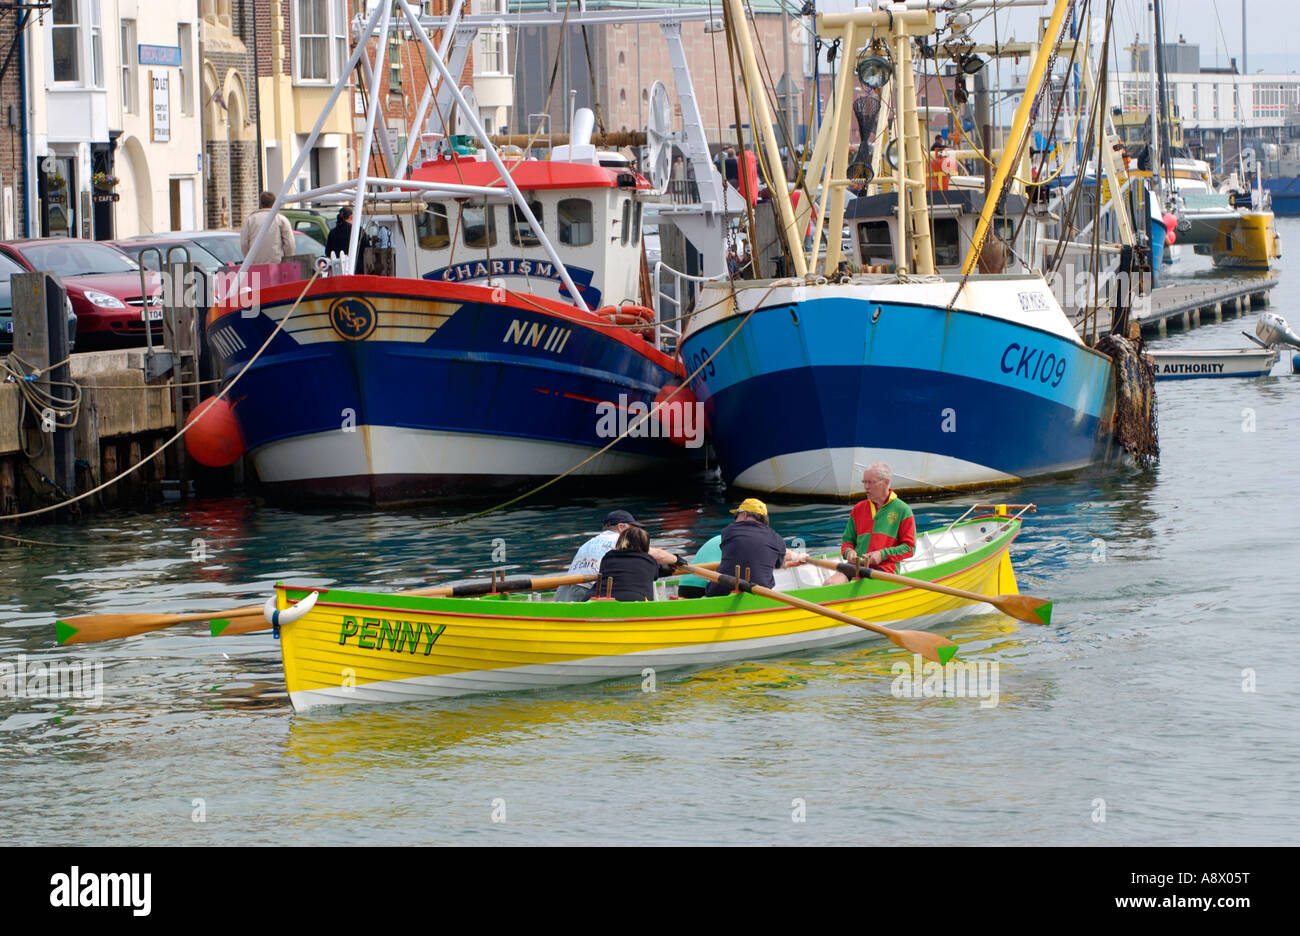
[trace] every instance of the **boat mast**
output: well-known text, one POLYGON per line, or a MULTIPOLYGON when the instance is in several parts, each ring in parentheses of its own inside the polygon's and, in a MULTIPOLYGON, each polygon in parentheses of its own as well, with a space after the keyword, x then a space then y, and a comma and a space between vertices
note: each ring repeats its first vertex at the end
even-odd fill
POLYGON ((1063 31, 1066 13, 1073 0, 1057 0, 1052 16, 1042 36, 1009 136, 1005 141, 1003 153, 989 189, 986 193, 978 224, 963 266, 963 276, 969 276, 976 267, 1002 192, 1017 163, 1028 136, 1030 117, 1034 110, 1036 97, 1063 31))
MULTIPOLYGON (((740 51, 748 89, 756 89, 749 95, 758 133, 756 141, 766 152, 766 164, 769 170, 773 201, 777 209, 783 241, 797 277, 804 277, 808 271, 790 200, 787 178, 782 163, 765 95, 762 91, 764 84, 757 63, 746 18, 740 0, 724 0, 734 39, 740 51)), ((736 114, 737 123, 741 123, 741 115, 736 114)))
POLYGON ((1160 90, 1157 86, 1156 49, 1156 0, 1148 0, 1147 8, 1151 14, 1151 83, 1151 141, 1148 145, 1147 164, 1151 166, 1152 180, 1158 184, 1161 178, 1160 161, 1160 135, 1161 105, 1156 102, 1160 100, 1160 90))

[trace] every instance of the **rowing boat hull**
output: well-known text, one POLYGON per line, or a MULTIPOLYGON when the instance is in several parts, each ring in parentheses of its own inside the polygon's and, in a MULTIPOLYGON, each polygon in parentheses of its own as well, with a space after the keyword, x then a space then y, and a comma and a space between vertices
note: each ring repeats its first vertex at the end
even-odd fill
MULTIPOLYGON (((325 590, 307 615, 281 629, 281 641, 287 689, 294 709, 300 712, 319 706, 389 703, 581 684, 621 678, 644 678, 647 668, 655 672, 843 646, 877 638, 872 632, 797 608, 747 594, 711 598, 634 603, 612 602, 561 603, 529 601, 526 596, 474 599, 430 598, 325 590)), ((791 593, 868 621, 892 627, 922 629, 978 611, 969 602, 929 591, 861 580, 847 585, 798 589, 791 593)), ((1020 524, 986 519, 969 528, 993 539, 970 552, 915 572, 916 576, 986 595, 1017 593, 1017 586, 1007 550, 1020 524)), ((281 608, 306 596, 310 590, 283 586, 277 590, 281 608)))

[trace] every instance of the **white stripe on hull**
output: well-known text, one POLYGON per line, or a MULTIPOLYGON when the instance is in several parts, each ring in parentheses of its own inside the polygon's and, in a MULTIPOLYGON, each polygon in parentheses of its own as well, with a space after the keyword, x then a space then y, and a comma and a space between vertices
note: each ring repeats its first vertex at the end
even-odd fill
MULTIPOLYGON (((460 476, 553 476, 567 471, 597 450, 593 447, 520 438, 383 426, 357 426, 354 431, 335 430, 277 441, 259 447, 251 453, 260 479, 270 484, 328 478, 397 475, 460 476)), ((607 476, 641 471, 663 463, 652 456, 610 451, 574 472, 574 476, 607 476)))
MULTIPOLYGON (((863 470, 872 462, 883 461, 889 464, 893 475, 892 488, 900 492, 921 492, 933 489, 1004 483, 1019 480, 1014 476, 961 459, 937 454, 880 448, 846 447, 789 453, 766 460, 741 472, 732 483, 742 488, 769 493, 831 497, 849 497, 861 494, 863 470)), ((1086 461, 1077 466, 1064 466, 1062 470, 1083 466, 1086 461)))
MULTIPOLYGON (((839 625, 815 631, 753 639, 654 649, 647 651, 553 663, 367 683, 353 687, 298 691, 289 694, 295 711, 302 712, 317 706, 394 703, 485 693, 559 687, 622 678, 641 677, 646 666, 661 672, 683 667, 717 664, 811 650, 834 648, 874 639, 876 635, 855 626, 839 625)), ((971 606, 892 623, 885 626, 921 629, 989 610, 984 606, 971 606)))

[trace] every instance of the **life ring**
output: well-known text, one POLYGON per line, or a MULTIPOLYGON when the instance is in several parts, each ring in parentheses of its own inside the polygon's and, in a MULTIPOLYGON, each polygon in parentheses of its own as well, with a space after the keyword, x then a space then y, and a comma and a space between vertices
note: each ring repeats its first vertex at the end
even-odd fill
POLYGON ((263 611, 266 621, 276 628, 292 623, 303 616, 314 607, 320 593, 313 591, 306 597, 282 610, 276 607, 276 596, 271 596, 264 606, 263 611))
POLYGON ((621 326, 629 326, 632 333, 642 336, 652 335, 654 330, 655 314, 653 309, 643 306, 629 304, 615 307, 611 306, 600 309, 595 313, 613 324, 621 326))

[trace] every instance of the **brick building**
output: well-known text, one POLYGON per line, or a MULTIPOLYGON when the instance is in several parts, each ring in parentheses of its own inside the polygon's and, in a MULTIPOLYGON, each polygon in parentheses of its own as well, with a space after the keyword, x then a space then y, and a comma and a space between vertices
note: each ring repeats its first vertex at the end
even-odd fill
POLYGON ((0 139, 0 221, 0 239, 19 237, 25 233, 26 153, 22 63, 24 58, 20 51, 20 34, 33 20, 33 13, 16 9, 13 5, 0 6, 0 68, 4 68, 0 80, 0 126, 4 127, 6 139, 0 139))
POLYGON ((269 19, 269 3, 252 0, 199 0, 202 23, 200 54, 202 63, 201 82, 206 209, 206 228, 238 228, 249 213, 256 209, 260 183, 257 135, 257 93, 247 82, 255 72, 256 29, 261 5, 261 19, 269 19))

